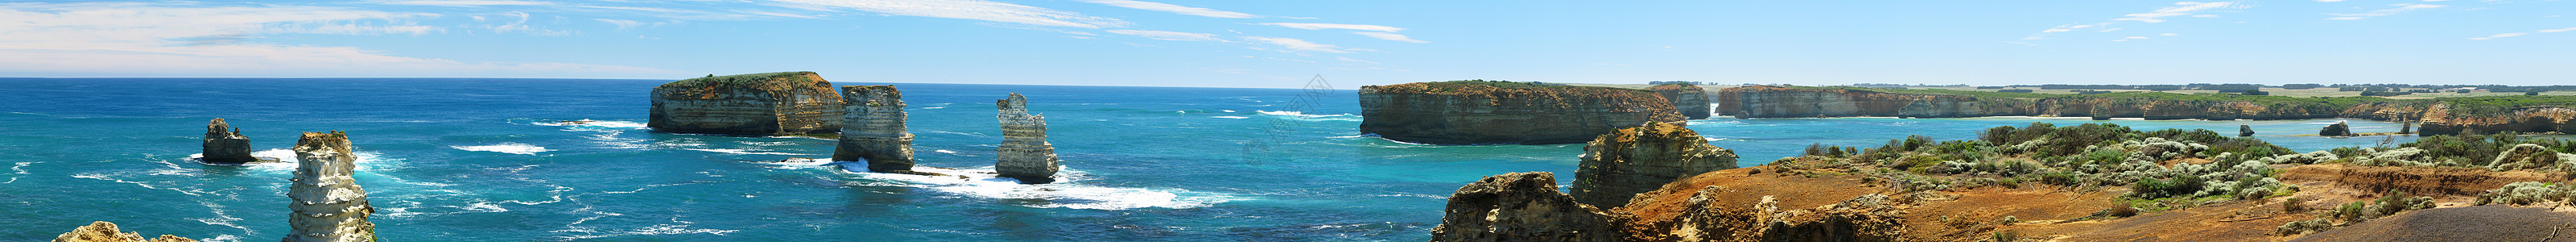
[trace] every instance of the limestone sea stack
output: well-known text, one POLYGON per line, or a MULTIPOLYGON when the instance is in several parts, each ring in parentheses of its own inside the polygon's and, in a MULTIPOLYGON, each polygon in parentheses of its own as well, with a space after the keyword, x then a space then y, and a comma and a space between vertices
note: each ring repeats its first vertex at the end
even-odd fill
POLYGON ((1713 171, 1736 168, 1737 155, 1730 150, 1709 145, 1701 136, 1680 124, 1659 122, 1621 130, 1600 136, 1586 145, 1572 188, 1572 195, 1577 201, 1597 207, 1610 208, 1624 205, 1637 194, 1656 190, 1675 180, 1713 171))
POLYGON ((2337 122, 2339 123, 2332 124, 2322 128, 2319 134, 2321 136, 2357 136, 2357 134, 2351 132, 2348 123, 2344 122, 2337 122))
POLYGON ((1007 99, 997 100, 998 117, 1004 136, 1004 141, 997 150, 996 170, 1000 177, 1016 179, 1025 184, 1041 184, 1053 182, 1053 177, 1059 170, 1059 162, 1051 145, 1047 141, 1045 117, 1028 113, 1026 99, 1018 93, 1011 93, 1007 99))
POLYGON ((247 138, 239 133, 238 129, 230 127, 223 118, 216 118, 209 121, 202 145, 202 156, 201 161, 209 163, 245 163, 262 161, 256 157, 252 157, 252 151, 247 138))
POLYGON ((1657 92, 1661 96, 1672 102, 1678 113, 1689 119, 1704 119, 1709 118, 1711 111, 1711 101, 1706 90, 1693 84, 1687 83, 1674 83, 1652 86, 1647 89, 1657 92))
POLYGON ((60 235, 52 241, 57 242, 196 242, 196 240, 169 235, 164 235, 151 239, 145 239, 135 232, 123 232, 113 223, 101 221, 96 221, 89 225, 75 228, 72 232, 68 232, 60 235))
POLYGON ((2240 137, 2248 137, 2252 136, 2256 133, 2250 127, 2250 125, 2240 125, 2240 129, 2239 134, 2240 137))
POLYGON ((1524 172, 1489 176, 1461 188, 1449 198, 1441 224, 1434 229, 1431 241, 1619 241, 1620 230, 1611 222, 1611 216, 1592 206, 1575 202, 1573 198, 1558 191, 1553 174, 1548 172, 1524 172))
POLYGON ((843 98, 833 90, 832 85, 814 72, 779 72, 698 78, 669 82, 653 89, 648 127, 664 132, 764 136, 793 135, 840 132, 843 98))
POLYGON ((866 161, 869 171, 893 173, 909 173, 915 163, 910 145, 915 137, 906 130, 907 116, 901 94, 895 87, 887 85, 842 86, 840 96, 846 104, 842 114, 841 136, 833 156, 833 161, 866 161))
POLYGON ((293 149, 299 162, 287 194, 292 200, 289 205, 289 227, 292 231, 282 240, 288 242, 321 241, 346 242, 374 241, 375 237, 373 224, 366 220, 373 211, 365 191, 353 180, 355 156, 345 132, 334 131, 327 133, 303 132, 297 144, 293 149))
POLYGON ((1648 122, 1667 122, 1684 120, 1669 101, 1651 91, 1603 87, 1550 86, 1529 83, 1484 81, 1449 81, 1362 87, 1358 95, 1364 119, 1360 127, 1361 132, 1400 142, 1439 144, 1558 144, 1586 142, 1599 135, 1648 122))

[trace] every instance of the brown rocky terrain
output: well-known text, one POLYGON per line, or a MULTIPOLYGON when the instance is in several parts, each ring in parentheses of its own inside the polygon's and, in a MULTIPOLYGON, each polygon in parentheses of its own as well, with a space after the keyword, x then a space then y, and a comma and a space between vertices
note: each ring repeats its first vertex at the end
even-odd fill
POLYGON ((1358 94, 1364 119, 1360 131, 1394 141, 1436 144, 1558 144, 1586 142, 1599 135, 1649 122, 1681 121, 1685 118, 1675 110, 1672 103, 1652 91, 1603 87, 1548 86, 1505 87, 1495 84, 1507 82, 1460 81, 1456 82, 1432 82, 1362 87, 1358 94))
POLYGON ((122 232, 114 223, 98 221, 88 225, 79 227, 70 232, 64 233, 51 241, 56 242, 196 242, 196 240, 169 235, 163 235, 147 240, 135 232, 122 232))
POLYGON ((1545 171, 1494 175, 1463 187, 1450 197, 1442 224, 1433 230, 1433 241, 1617 241, 1617 229, 1603 213, 1595 207, 1575 202, 1573 198, 1558 191, 1553 174, 1545 171))
POLYGON ((778 72, 687 79, 664 84, 653 89, 651 97, 652 108, 647 126, 663 132, 766 136, 835 133, 840 129, 843 109, 842 98, 829 82, 813 72, 778 72))
POLYGON ((1733 151, 1708 145, 1705 139, 1678 122, 1658 122, 1620 130, 1600 136, 1586 145, 1571 193, 1580 202, 1597 206, 1615 206, 1626 203, 1636 194, 1655 190, 1674 180, 1706 172, 1734 168, 1738 157, 1733 151))

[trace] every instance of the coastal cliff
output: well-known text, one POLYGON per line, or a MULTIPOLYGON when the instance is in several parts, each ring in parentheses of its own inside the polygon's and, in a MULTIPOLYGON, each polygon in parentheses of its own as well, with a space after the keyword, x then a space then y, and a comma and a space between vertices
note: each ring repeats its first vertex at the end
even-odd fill
POLYGON ((345 242, 375 241, 374 224, 366 220, 374 211, 367 198, 366 191, 358 185, 353 177, 356 159, 350 142, 345 133, 335 131, 328 133, 304 132, 293 149, 299 162, 286 195, 291 199, 288 207, 290 211, 288 225, 291 231, 283 240, 289 242, 320 241, 345 242))
POLYGON ((1709 145, 1704 138, 1680 124, 1659 122, 1621 130, 1600 136, 1586 145, 1575 179, 1571 186, 1571 194, 1580 202, 1598 207, 1608 208, 1622 206, 1637 194, 1655 190, 1672 181, 1711 171, 1736 168, 1737 155, 1733 151, 1709 145))
POLYGON ((1545 172, 1523 172, 1489 176, 1461 188, 1449 198, 1445 215, 1440 225, 1433 229, 1433 241, 1618 241, 1618 231, 1607 214, 1592 206, 1575 202, 1573 198, 1558 191, 1553 173, 1545 172))
POLYGON ((2423 135, 2442 135, 2475 134, 2502 132, 2537 133, 2576 133, 2576 116, 2576 109, 2555 106, 2514 108, 2499 114, 2485 114, 2453 113, 2448 104, 2442 104, 2424 114, 2423 124, 2419 131, 2423 135))
POLYGON ((661 132, 767 136, 839 132, 841 124, 842 99, 829 82, 813 72, 780 72, 697 78, 670 82, 654 88, 651 97, 651 110, 648 126, 661 132))
POLYGON ((1647 89, 1654 91, 1672 103, 1676 110, 1687 119, 1705 119, 1711 117, 1711 101, 1707 91, 1696 85, 1688 83, 1674 83, 1652 86, 1647 89))
POLYGON ((259 158, 252 156, 252 149, 246 136, 241 135, 237 128, 233 128, 221 118, 216 118, 209 121, 206 132, 202 141, 202 156, 200 161, 210 163, 223 163, 236 164, 263 161, 259 158))
POLYGON ((870 171, 895 173, 910 172, 914 165, 911 144, 915 136, 908 133, 906 124, 908 117, 904 110, 906 106, 898 89, 889 85, 874 85, 870 86, 843 86, 839 97, 844 99, 845 106, 842 115, 841 135, 835 149, 833 160, 845 162, 865 161, 870 171))
POLYGON ((1360 131, 1400 142, 1439 144, 1558 144, 1586 142, 1599 135, 1648 122, 1667 122, 1684 120, 1670 102, 1652 91, 1602 87, 1544 86, 1510 82, 1470 81, 1452 81, 1362 87, 1358 94, 1364 118, 1360 131))
POLYGON ((2404 113, 2388 112, 2394 110, 2412 110, 2422 104, 2375 98, 2347 98, 2323 99, 2258 96, 2239 96, 2241 100, 2218 99, 2205 95, 2162 93, 2131 93, 2088 95, 2025 94, 1984 92, 1973 96, 1965 94, 1905 94, 1851 88, 1789 87, 1779 86, 1749 86, 1719 90, 1717 112, 1742 118, 1892 117, 1941 118, 2002 116, 2035 116, 2090 117, 2099 120, 2115 118, 2139 118, 2153 120, 2201 119, 2214 120, 2252 119, 2259 120, 2315 119, 2344 117, 2388 119, 2404 113))
POLYGON ((1000 177, 1011 178, 1025 184, 1041 184, 1053 182, 1054 176, 1059 170, 1059 162, 1051 145, 1047 141, 1045 117, 1029 113, 1027 109, 1027 100, 1019 93, 1011 93, 1007 99, 997 100, 997 117, 1004 135, 1004 142, 997 147, 996 171, 1000 177))

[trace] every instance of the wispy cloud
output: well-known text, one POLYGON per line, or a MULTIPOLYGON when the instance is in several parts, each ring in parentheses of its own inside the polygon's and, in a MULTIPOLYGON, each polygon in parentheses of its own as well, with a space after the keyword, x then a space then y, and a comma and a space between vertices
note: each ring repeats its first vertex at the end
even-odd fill
POLYGON ((477 6, 500 6, 523 5, 551 5, 554 3, 534 1, 504 0, 394 0, 390 1, 371 1, 370 3, 398 5, 415 5, 438 6, 464 7, 477 6))
POLYGON ((1143 37, 1152 39, 1180 41, 1214 41, 1227 42, 1226 40, 1215 38, 1215 34, 1166 31, 1142 30, 1117 29, 1115 30, 1106 30, 1106 32, 1143 37))
POLYGON ((505 15, 518 17, 518 20, 507 24, 488 26, 494 33, 521 33, 538 36, 567 36, 576 34, 579 32, 569 31, 544 29, 531 26, 525 24, 532 19, 530 14, 523 12, 514 12, 503 13, 505 15))
POLYGON ((1194 7, 1190 7, 1171 4, 1128 0, 1080 0, 1080 1, 1127 8, 1200 16, 1222 18, 1256 18, 1261 16, 1251 14, 1194 7))
POLYGON ((2499 38, 2514 37, 2542 33, 2552 33, 2561 32, 2576 31, 2576 27, 2570 27, 2572 28, 2550 29, 2546 29, 2533 31, 2533 33, 2524 33, 2520 32, 2496 34, 2484 37, 2467 38, 2471 40, 2491 40, 2499 38))
POLYGON ((1122 27, 1130 24, 1122 20, 1084 15, 1077 13, 1029 6, 978 0, 912 0, 908 1, 888 0, 774 0, 784 3, 824 7, 814 9, 846 9, 893 15, 961 19, 1060 27, 1093 28, 1122 27))
POLYGON ((2148 23, 2158 23, 2167 21, 2160 18, 2179 16, 2194 15, 2199 12, 2224 9, 2241 9, 2249 6, 2235 2, 2179 2, 2175 4, 2180 6, 2162 8, 2146 13, 2126 14, 2124 18, 2112 19, 2116 21, 2136 21, 2148 23))
POLYGON ((2399 4, 2391 4, 2397 8, 2374 10, 2366 13, 2350 14, 2340 14, 2328 13, 2327 15, 2340 16, 2336 17, 2326 18, 2332 20, 2357 20, 2372 17, 2388 16, 2415 10, 2429 9, 2446 7, 2446 5, 2403 3, 2399 4))
POLYGON ((1250 41, 1275 45, 1293 50, 1326 52, 1335 53, 1349 53, 1349 51, 1341 49, 1337 46, 1332 45, 1315 43, 1300 39, 1273 37, 1252 36, 1243 38, 1250 41))
POLYGON ((1337 60, 1352 62, 1364 63, 1369 64, 1379 64, 1379 62, 1369 61, 1356 59, 1345 57, 1336 57, 1337 60))
POLYGON ((450 60, 394 56, 352 47, 263 44, 256 40, 272 34, 344 34, 355 35, 442 33, 442 28, 412 24, 419 19, 437 18, 438 14, 390 12, 327 7, 261 5, 257 6, 215 6, 192 3, 86 3, 64 4, 20 3, 0 5, 0 31, 0 57, 0 73, 111 73, 140 76, 186 73, 190 75, 233 74, 250 76, 377 75, 456 76, 490 72, 543 73, 558 76, 565 72, 602 73, 668 73, 672 71, 636 67, 558 63, 469 63, 450 60))
POLYGON ((1415 43, 1431 43, 1427 41, 1417 40, 1401 34, 1381 32, 1354 32, 1352 33, 1379 39, 1385 40, 1406 42, 1415 43))
POLYGON ((1344 29, 1370 31, 1389 32, 1398 32, 1406 29, 1394 27, 1375 25, 1351 24, 1313 23, 1259 23, 1264 25, 1313 30, 1336 29, 1344 29))

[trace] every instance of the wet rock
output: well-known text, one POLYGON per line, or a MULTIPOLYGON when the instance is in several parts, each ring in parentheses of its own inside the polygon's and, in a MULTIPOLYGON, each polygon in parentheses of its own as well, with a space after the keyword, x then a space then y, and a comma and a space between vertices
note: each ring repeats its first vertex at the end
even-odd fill
POLYGON ((907 131, 906 124, 908 116, 903 109, 906 105, 896 87, 886 85, 844 86, 838 96, 844 99, 845 106, 839 140, 832 161, 865 161, 869 170, 874 172, 903 173, 910 172, 914 166, 913 151, 910 146, 915 137, 907 131))
POLYGON ((294 150, 298 163, 289 191, 285 194, 290 198, 289 234, 282 240, 289 242, 318 241, 349 242, 375 241, 374 225, 366 219, 374 212, 367 198, 366 191, 357 184, 353 178, 356 159, 350 142, 344 132, 334 131, 329 133, 303 132, 294 150))
POLYGON ((236 164, 263 161, 260 159, 252 156, 252 149, 246 136, 241 135, 237 128, 232 128, 221 118, 216 118, 209 121, 202 145, 202 154, 201 161, 209 163, 231 163, 236 164))
POLYGON ((661 132, 765 136, 780 136, 839 132, 841 124, 842 99, 827 81, 812 72, 779 72, 725 76, 713 76, 675 81, 654 88, 651 97, 652 108, 647 126, 661 132))
POLYGON ((1026 99, 1018 93, 1011 93, 1007 99, 997 100, 998 119, 1004 132, 1004 141, 997 150, 996 170, 1000 177, 1012 178, 1027 184, 1051 183, 1059 169, 1059 162, 1051 145, 1047 141, 1045 117, 1028 113, 1026 99))
POLYGON ((96 221, 89 225, 79 227, 71 232, 62 234, 55 238, 52 242, 196 242, 197 240, 183 238, 171 235, 164 235, 151 239, 145 239, 135 232, 123 232, 113 223, 101 221, 96 221))
POLYGON ((1648 123, 1643 126, 1623 129, 1600 136, 1586 145, 1572 188, 1572 196, 1582 203, 1605 208, 1622 206, 1638 193, 1653 191, 1672 181, 1712 171, 1736 168, 1737 155, 1730 150, 1709 145, 1706 140, 1695 132, 1678 123, 1648 123))
POLYGON ((1609 217, 1597 208, 1576 202, 1568 195, 1558 192, 1552 172, 1524 172, 1490 176, 1461 188, 1450 197, 1442 223, 1434 229, 1432 241, 1618 241, 1619 235, 1609 217))

